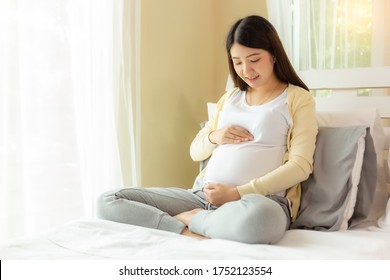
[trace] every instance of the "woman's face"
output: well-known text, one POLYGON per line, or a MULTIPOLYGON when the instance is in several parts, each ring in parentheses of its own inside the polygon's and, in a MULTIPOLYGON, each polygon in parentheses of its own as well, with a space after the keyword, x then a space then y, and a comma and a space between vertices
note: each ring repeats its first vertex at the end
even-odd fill
POLYGON ((237 43, 234 43, 231 48, 230 52, 235 70, 238 76, 244 81, 252 88, 260 87, 265 85, 269 82, 274 81, 275 76, 274 73, 274 58, 268 51, 261 49, 257 49, 251 48, 241 45, 237 43))

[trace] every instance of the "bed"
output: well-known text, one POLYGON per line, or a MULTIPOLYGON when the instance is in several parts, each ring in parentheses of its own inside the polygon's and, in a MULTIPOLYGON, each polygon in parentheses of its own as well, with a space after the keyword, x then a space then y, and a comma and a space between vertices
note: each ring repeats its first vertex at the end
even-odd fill
POLYGON ((315 171, 325 169, 307 180, 303 186, 302 208, 296 223, 276 245, 251 245, 223 240, 199 240, 167 232, 96 219, 84 219, 76 220, 36 235, 12 240, 0 245, 0 259, 5 260, 27 260, 36 259, 77 260, 81 259, 98 260, 114 259, 129 260, 236 260, 240 259, 253 260, 369 260, 390 260, 390 207, 388 186, 390 169, 389 162, 390 124, 390 97, 388 89, 390 85, 390 67, 366 69, 300 72, 300 75, 312 90, 332 89, 331 97, 316 97, 321 137, 317 142, 322 148, 316 148, 315 171), (356 92, 359 88, 364 89, 369 88, 380 94, 372 96, 357 96, 356 92), (345 173, 343 182, 334 181, 335 175, 329 172, 345 173), (324 161, 331 161, 330 167, 324 167, 324 161), (326 155, 331 155, 330 159, 322 160, 326 155))

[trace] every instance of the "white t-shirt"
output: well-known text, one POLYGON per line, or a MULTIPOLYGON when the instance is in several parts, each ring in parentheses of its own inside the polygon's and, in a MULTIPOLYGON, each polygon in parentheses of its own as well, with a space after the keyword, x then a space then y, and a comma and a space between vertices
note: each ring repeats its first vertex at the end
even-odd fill
POLYGON ((254 137, 254 141, 243 142, 236 144, 223 144, 216 147, 207 165, 205 176, 205 183, 222 183, 235 186, 244 184, 255 178, 260 177, 276 168, 282 164, 287 145, 287 135, 292 122, 287 103, 287 89, 282 94, 272 101, 262 105, 253 106, 248 105, 246 101, 246 92, 239 92, 233 95, 225 104, 219 116, 218 128, 222 128, 230 125, 236 125, 247 129, 254 137))

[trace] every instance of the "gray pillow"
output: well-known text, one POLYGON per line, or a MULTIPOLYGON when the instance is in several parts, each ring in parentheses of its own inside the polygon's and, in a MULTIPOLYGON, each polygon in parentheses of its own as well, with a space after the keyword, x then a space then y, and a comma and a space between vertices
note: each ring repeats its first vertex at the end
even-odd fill
POLYGON ((339 230, 345 218, 345 214, 350 204, 351 199, 356 202, 352 218, 348 221, 358 223, 368 214, 372 201, 372 197, 375 191, 376 173, 371 170, 376 167, 376 155, 373 146, 373 142, 369 132, 369 128, 362 126, 351 126, 349 127, 320 127, 318 133, 314 158, 314 167, 313 172, 306 181, 301 183, 302 191, 301 204, 296 221, 291 225, 291 229, 307 229, 329 231, 334 231, 339 230), (358 185, 357 194, 352 191, 352 173, 357 155, 358 141, 363 137, 365 137, 366 146, 364 150, 362 169, 360 175, 360 180, 358 185))

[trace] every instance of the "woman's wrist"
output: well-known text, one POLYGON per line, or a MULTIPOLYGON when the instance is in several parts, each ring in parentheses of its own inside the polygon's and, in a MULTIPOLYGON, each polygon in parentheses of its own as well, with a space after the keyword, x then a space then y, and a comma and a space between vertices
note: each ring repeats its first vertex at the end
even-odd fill
POLYGON ((241 198, 241 196, 237 188, 238 187, 233 187, 231 193, 232 193, 231 198, 234 200, 240 200, 241 198))
POLYGON ((215 131, 211 131, 208 135, 208 138, 209 142, 213 144, 217 144, 218 143, 213 142, 211 138, 211 134, 215 131))

